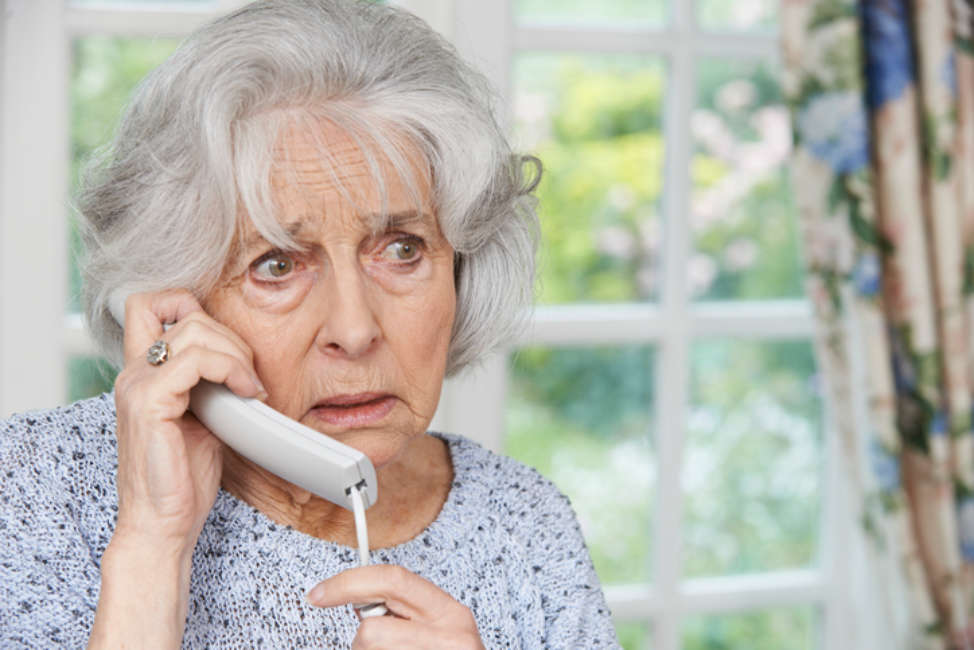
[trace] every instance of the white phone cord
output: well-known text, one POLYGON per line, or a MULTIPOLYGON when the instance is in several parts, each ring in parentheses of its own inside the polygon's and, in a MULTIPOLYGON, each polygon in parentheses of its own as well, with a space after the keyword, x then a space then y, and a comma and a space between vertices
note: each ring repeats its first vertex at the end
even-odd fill
MULTIPOLYGON (((361 492, 365 488, 363 484, 350 490, 350 497, 352 502, 356 534, 359 550, 360 566, 368 566, 370 562, 368 536, 364 502, 361 492)), ((389 612, 382 602, 356 605, 354 607, 361 619, 385 615, 389 612)))
POLYGON ((368 566, 370 562, 368 535, 364 503, 361 492, 361 488, 356 487, 351 490, 350 496, 352 501, 354 518, 360 561, 360 566, 368 566))

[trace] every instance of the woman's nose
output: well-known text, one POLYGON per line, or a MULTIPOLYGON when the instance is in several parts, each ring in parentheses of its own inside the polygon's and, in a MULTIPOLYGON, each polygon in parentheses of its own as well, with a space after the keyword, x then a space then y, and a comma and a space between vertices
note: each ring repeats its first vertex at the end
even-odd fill
POLYGON ((319 345, 326 353, 352 359, 358 358, 368 353, 380 339, 381 332, 374 308, 367 294, 366 282, 359 273, 351 272, 332 275, 322 308, 324 315, 318 337, 319 345))

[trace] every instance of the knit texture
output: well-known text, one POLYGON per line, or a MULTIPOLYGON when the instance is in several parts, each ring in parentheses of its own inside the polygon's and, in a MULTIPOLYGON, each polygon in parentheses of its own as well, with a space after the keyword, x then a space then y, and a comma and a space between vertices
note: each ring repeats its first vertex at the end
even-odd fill
MULTIPOLYGON (((433 582, 471 609, 487 648, 587 648, 618 647, 606 603, 568 499, 534 470, 458 436, 436 434, 448 442, 455 474, 449 496, 436 520, 423 532, 405 544, 372 552, 374 562, 400 565, 433 582)), ((112 396, 106 394, 62 408, 23 414, 0 423, 0 648, 85 647, 99 596, 101 558, 111 538, 117 511, 115 414, 112 396)), ((359 623, 350 607, 319 609, 306 604, 304 594, 319 581, 358 564, 352 548, 317 539, 274 522, 249 505, 221 489, 195 549, 184 648, 233 648, 350 647, 359 623)))

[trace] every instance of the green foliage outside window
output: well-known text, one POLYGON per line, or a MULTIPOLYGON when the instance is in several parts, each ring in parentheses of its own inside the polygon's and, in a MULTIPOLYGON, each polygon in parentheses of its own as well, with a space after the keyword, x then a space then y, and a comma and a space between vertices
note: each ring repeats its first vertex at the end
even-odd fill
POLYGON ((814 361, 810 342, 758 342, 723 340, 699 340, 691 350, 691 404, 684 461, 683 487, 685 492, 684 571, 689 578, 809 567, 817 564, 822 478, 821 404, 814 384, 814 361))
POLYGON ((690 171, 692 184, 690 221, 694 247, 688 271, 690 287, 696 298, 709 300, 799 298, 802 294, 799 240, 787 161, 790 152, 791 134, 787 110, 782 98, 776 70, 761 61, 702 59, 698 65, 698 102, 690 121, 695 147, 690 171))
POLYGON ((655 466, 650 434, 652 418, 654 353, 651 348, 640 346, 625 347, 537 348, 522 349, 512 360, 507 423, 506 452, 534 467, 556 483, 572 500, 600 577, 606 583, 644 582, 650 578, 651 532, 655 466))
POLYGON ((541 303, 594 302, 619 302, 650 299, 657 295, 659 254, 662 241, 659 216, 663 184, 662 98, 664 90, 664 71, 658 59, 642 57, 578 56, 531 54, 520 57, 515 72, 518 88, 515 135, 518 145, 538 154, 546 168, 539 191, 543 243, 540 261, 540 298, 541 303))
POLYGON ((814 650, 818 647, 816 630, 817 612, 811 607, 776 608, 759 612, 750 612, 716 615, 700 615, 689 617, 684 625, 682 649, 687 650, 814 650))

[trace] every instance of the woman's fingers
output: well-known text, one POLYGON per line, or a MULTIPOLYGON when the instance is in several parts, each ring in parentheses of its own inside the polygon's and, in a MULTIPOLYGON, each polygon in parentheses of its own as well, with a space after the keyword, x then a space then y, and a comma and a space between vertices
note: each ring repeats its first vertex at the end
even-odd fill
MULTIPOLYGON (((133 294, 126 303, 125 355, 127 365, 136 368, 147 368, 146 352, 152 344, 159 340, 166 342, 170 350, 170 357, 164 364, 170 369, 176 365, 187 369, 186 363, 206 358, 207 366, 200 368, 191 385, 170 384, 169 389, 188 390, 201 378, 218 383, 225 383, 237 394, 248 397, 256 396, 261 397, 264 390, 253 368, 252 350, 235 332, 208 316, 189 292, 182 290, 173 290, 154 294, 133 294), (221 369, 215 357, 187 354, 198 348, 209 350, 237 360, 249 372, 251 382, 242 381, 235 368, 225 367, 221 369), (166 323, 173 323, 167 329, 166 323)), ((152 378, 158 381, 170 377, 173 373, 161 372, 161 368, 153 368, 152 378)))
POLYGON ((187 340, 201 346, 237 356, 249 364, 253 362, 252 350, 234 331, 215 320, 201 310, 189 314, 181 320, 168 327, 161 338, 170 342, 171 345, 178 345, 187 340))
POLYGON ((433 583, 399 566, 385 565, 373 565, 345 571, 320 583, 308 593, 308 600, 315 606, 328 607, 359 603, 383 602, 393 616, 370 618, 363 620, 353 645, 355 649, 401 648, 483 648, 475 621, 471 611, 433 583))
POLYGON ((424 624, 389 616, 363 621, 352 645, 352 650, 372 650, 378 648, 428 648, 432 645, 427 637, 432 631, 424 624))
POLYGON ((383 601, 393 616, 369 618, 362 621, 353 645, 354 649, 405 648, 427 648, 472 649, 483 648, 476 623, 470 610, 431 582, 401 567, 388 565, 374 565, 348 570, 318 584, 307 596, 313 605, 327 607, 355 603, 383 601))
POLYGON ((124 343, 123 348, 126 365, 145 360, 146 351, 154 342, 162 337, 165 323, 175 323, 186 318, 189 314, 203 310, 193 295, 185 290, 169 290, 155 293, 136 293, 129 296, 125 303, 124 343))
MULTIPOLYGON (((175 404, 183 403, 183 397, 202 379, 218 384, 224 384, 235 393, 243 397, 258 397, 264 390, 248 359, 241 359, 239 354, 218 351, 194 342, 183 348, 173 346, 172 357, 162 366, 152 367, 146 363, 140 374, 145 375, 144 389, 147 393, 141 400, 163 404, 170 403, 169 396, 181 396, 175 404)), ((173 419, 182 415, 182 411, 162 414, 165 419, 173 419)))
POLYGON ((225 332, 222 325, 201 313, 194 314, 174 326, 161 337, 170 346, 170 360, 165 364, 189 369, 195 361, 199 363, 196 379, 205 379, 214 383, 225 383, 238 395, 252 397, 265 391, 253 367, 252 351, 234 334, 225 332), (239 377, 238 369, 243 369, 249 377, 249 383, 257 390, 252 390, 239 377), (220 361, 225 358, 228 363, 221 365, 220 361))
POLYGON ((483 647, 476 631, 447 629, 439 628, 414 621, 409 621, 394 617, 386 616, 368 619, 362 622, 352 646, 352 650, 403 649, 401 650, 439 648, 458 650, 483 647))
POLYGON ((444 621, 456 621, 458 616, 469 620, 463 622, 473 623, 472 613, 451 596, 431 582, 399 566, 387 565, 372 565, 345 571, 322 582, 309 592, 308 599, 312 604, 321 607, 331 607, 347 604, 383 602, 392 614, 401 618, 436 625, 444 621))

